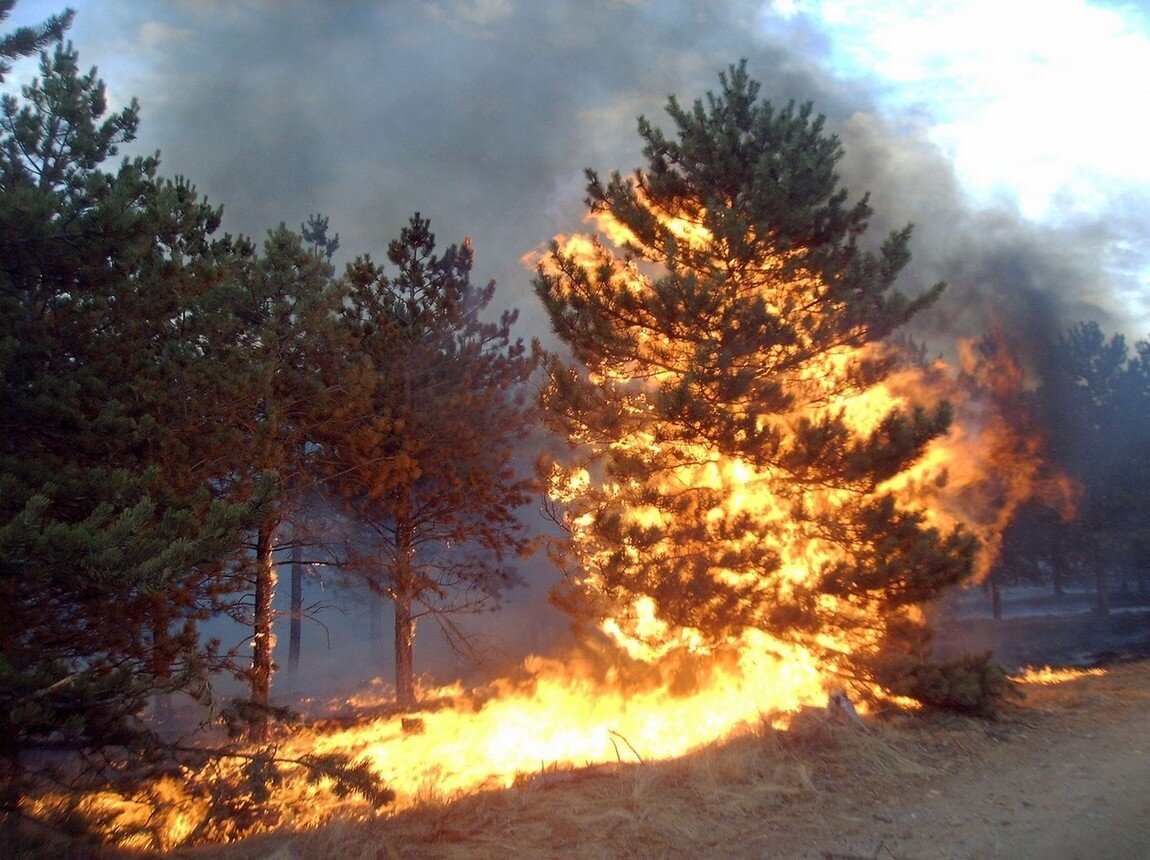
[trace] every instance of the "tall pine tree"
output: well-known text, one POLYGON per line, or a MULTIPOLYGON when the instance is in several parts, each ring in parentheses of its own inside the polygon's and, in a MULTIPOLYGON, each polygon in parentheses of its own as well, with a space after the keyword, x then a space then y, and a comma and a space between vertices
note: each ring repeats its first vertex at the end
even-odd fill
POLYGON ((216 402, 221 426, 235 428, 219 456, 230 463, 233 480, 250 494, 261 487, 272 495, 263 520, 255 530, 250 570, 251 610, 243 619, 252 627, 252 663, 249 675, 253 719, 252 738, 265 740, 273 670, 274 635, 272 602, 278 579, 276 553, 282 525, 293 518, 303 494, 315 476, 312 462, 319 425, 326 421, 339 387, 330 383, 342 375, 336 367, 343 355, 335 339, 340 296, 328 257, 307 244, 302 236, 282 225, 268 234, 262 255, 218 293, 228 312, 213 317, 225 325, 212 333, 216 368, 227 378, 216 402))
POLYGON ((845 678, 958 706, 981 707, 995 674, 977 661, 941 674, 925 662, 929 637, 916 608, 970 575, 977 541, 961 528, 942 533, 916 505, 902 503, 884 484, 915 461, 951 420, 948 404, 878 403, 867 398, 897 367, 897 349, 885 341, 897 328, 939 296, 942 284, 913 299, 893 288, 909 258, 910 227, 889 235, 875 253, 859 247, 871 214, 865 197, 851 204, 834 171, 842 148, 809 106, 778 108, 762 99, 743 62, 720 76, 721 90, 685 108, 672 96, 666 109, 676 129, 673 138, 640 117, 647 166, 628 178, 614 172, 606 181, 588 170, 587 204, 618 250, 598 240, 557 243, 540 266, 535 288, 575 362, 553 361, 542 401, 550 425, 575 443, 576 463, 555 466, 551 492, 567 506, 569 576, 560 603, 622 637, 633 653, 663 654, 677 644, 715 649, 754 630, 813 651, 845 678))
POLYGON ((478 288, 470 282, 473 254, 469 242, 438 254, 429 221, 416 214, 389 247, 388 258, 398 272, 392 277, 368 258, 359 258, 347 268, 345 323, 353 369, 348 377, 347 395, 333 411, 323 452, 330 485, 370 536, 358 552, 358 570, 374 591, 390 598, 395 612, 395 660, 397 699, 403 708, 415 705, 413 646, 417 619, 430 614, 452 630, 449 614, 490 607, 517 578, 511 556, 528 546, 517 508, 529 501, 534 479, 520 475, 515 459, 517 443, 528 434, 530 412, 523 385, 538 363, 538 351, 510 337, 517 313, 505 310, 495 322, 481 318, 494 295, 494 281, 478 288))
POLYGON ((204 303, 216 287, 246 264, 245 244, 212 237, 220 218, 186 182, 159 179, 156 158, 125 159, 109 173, 102 167, 137 130, 136 104, 110 116, 96 71, 81 75, 70 45, 42 58, 41 77, 24 89, 22 98, 5 96, 0 124, 0 621, 0 752, 10 801, 28 750, 48 748, 87 751, 118 743, 139 752, 151 736, 136 718, 152 691, 171 689, 202 690, 216 657, 200 643, 195 626, 227 583, 223 575, 259 509, 257 498, 235 505, 219 503, 215 493, 227 480, 226 469, 202 456, 206 394, 194 381, 205 377, 209 358, 196 331, 204 303))

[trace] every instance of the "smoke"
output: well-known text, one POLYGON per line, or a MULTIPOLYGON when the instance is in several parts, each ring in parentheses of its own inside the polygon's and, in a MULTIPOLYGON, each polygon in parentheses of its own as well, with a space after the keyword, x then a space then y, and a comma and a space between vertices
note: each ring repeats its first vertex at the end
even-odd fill
POLYGON ((844 144, 842 180, 854 196, 871 191, 873 239, 914 221, 913 261, 902 285, 909 293, 943 279, 950 285, 941 301, 917 322, 916 333, 936 351, 948 352, 956 338, 978 335, 994 320, 1011 335, 1030 373, 1040 368, 1053 337, 1079 318, 1098 319, 1105 330, 1124 327, 1123 310, 1141 288, 1137 268, 1147 249, 1131 237, 1146 235, 1145 201, 1130 196, 1102 215, 1041 226, 1029 221, 1008 201, 986 208, 967 198, 946 155, 933 144, 921 116, 883 114, 878 82, 839 78, 830 67, 827 35, 805 16, 773 14, 769 3, 746 0, 586 0, 407 0, 310 3, 145 0, 129 4, 74 3, 79 13, 71 34, 84 64, 100 64, 114 102, 140 97, 143 119, 137 152, 161 151, 165 175, 184 174, 214 203, 225 205, 225 229, 259 237, 282 221, 296 226, 314 212, 326 214, 342 240, 342 255, 368 252, 378 258, 414 210, 430 218, 442 245, 474 237, 477 281, 495 277, 500 285, 493 307, 521 308, 520 336, 547 336, 547 323, 519 258, 582 221, 583 168, 631 170, 642 162, 634 120, 640 113, 659 123, 670 92, 687 102, 718 85, 716 73, 745 56, 766 97, 778 103, 812 100, 844 144))
POLYGON ((901 125, 875 114, 856 113, 843 121, 838 130, 846 153, 842 166, 845 185, 869 189, 875 214, 871 223, 872 240, 909 223, 914 224, 913 257, 899 286, 909 292, 942 281, 948 285, 940 301, 914 321, 915 334, 940 351, 948 352, 957 340, 978 337, 994 324, 1007 334, 1011 346, 1031 376, 1040 375, 1053 339, 1075 320, 1094 319, 1107 330, 1124 327, 1105 264, 1111 238, 1100 219, 1057 225, 1036 224, 1023 217, 1012 202, 1004 199, 992 207, 978 207, 966 196, 948 160, 927 138, 925 129, 912 122, 901 125))

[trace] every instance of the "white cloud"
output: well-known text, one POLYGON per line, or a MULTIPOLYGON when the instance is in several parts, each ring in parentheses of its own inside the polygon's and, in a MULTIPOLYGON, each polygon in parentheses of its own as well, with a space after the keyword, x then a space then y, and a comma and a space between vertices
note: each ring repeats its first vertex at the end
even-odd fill
POLYGON ((1150 128, 1150 39, 1127 14, 1076 0, 897 0, 880 4, 862 0, 825 0, 807 7, 828 26, 836 66, 844 73, 881 79, 890 108, 913 110, 934 120, 933 139, 952 156, 960 176, 976 196, 986 199, 1006 193, 1014 197, 1025 214, 1036 219, 1058 218, 1063 207, 1091 211, 1104 202, 1114 181, 1150 185, 1150 159, 1146 159, 1144 141, 1150 128))

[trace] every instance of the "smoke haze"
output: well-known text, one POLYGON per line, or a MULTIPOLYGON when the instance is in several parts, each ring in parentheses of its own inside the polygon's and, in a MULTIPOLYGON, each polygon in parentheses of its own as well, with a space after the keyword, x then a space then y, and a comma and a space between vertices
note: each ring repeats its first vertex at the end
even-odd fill
MULTIPOLYGON (((812 100, 845 145, 842 181, 855 195, 870 190, 876 212, 871 238, 911 221, 916 225, 913 266, 902 283, 908 292, 945 279, 951 290, 918 328, 942 352, 955 337, 979 333, 989 317, 1025 322, 1029 340, 1085 317, 1140 336, 1139 323, 1122 317, 1139 289, 1147 206, 1136 191, 1114 201, 1105 217, 1068 215, 1057 227, 1029 223, 1008 199, 991 208, 977 208, 965 194, 949 159, 929 139, 928 120, 912 112, 883 113, 881 81, 836 76, 829 60, 831 34, 812 16, 777 13, 769 3, 735 0, 701 3, 627 0, 461 0, 315 3, 249 2, 81 3, 72 35, 84 63, 98 63, 116 101, 139 96, 143 119, 138 151, 161 151, 166 174, 186 174, 214 203, 225 205, 225 228, 259 237, 282 220, 296 226, 314 211, 329 215, 346 254, 379 255, 414 210, 429 217, 443 245, 472 235, 477 251, 476 276, 500 281, 497 304, 522 308, 521 335, 547 333, 520 259, 524 253, 582 222, 583 168, 631 170, 641 163, 635 116, 662 122, 668 93, 689 101, 718 86, 716 73, 745 56, 766 97, 776 102, 812 100)), ((17 10, 32 19, 51 4, 21 3, 17 10)))

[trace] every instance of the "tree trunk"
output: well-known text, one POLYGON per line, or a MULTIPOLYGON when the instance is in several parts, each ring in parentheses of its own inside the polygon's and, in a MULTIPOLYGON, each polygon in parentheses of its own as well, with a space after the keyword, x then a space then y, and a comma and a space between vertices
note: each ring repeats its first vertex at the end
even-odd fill
POLYGON ((273 661, 274 636, 272 626, 272 605, 276 581, 276 570, 274 562, 274 543, 278 522, 271 520, 261 525, 257 536, 256 569, 253 620, 253 660, 250 687, 251 699, 256 707, 250 731, 250 739, 256 743, 266 742, 268 730, 267 708, 270 703, 270 692, 273 661))
POLYGON ((395 630, 395 671, 397 704, 404 709, 414 708, 416 704, 413 664, 413 646, 415 631, 415 622, 413 617, 414 587, 412 564, 412 530, 410 524, 401 519, 397 522, 396 535, 396 552, 393 575, 395 630))
POLYGON ((397 592, 395 603, 395 667, 397 704, 403 709, 413 709, 416 704, 414 684, 413 661, 414 621, 412 617, 412 601, 409 593, 405 595, 397 592))
POLYGON ((1095 579, 1096 599, 1095 610, 1098 615, 1104 617, 1109 616, 1110 605, 1107 587, 1107 580, 1105 568, 1102 564, 1096 564, 1094 577, 1095 579))
MULTIPOLYGON (((392 582, 395 595, 395 671, 397 704, 402 709, 413 709, 416 704, 413 663, 413 647, 415 632, 413 609, 415 593, 413 564, 414 528, 410 518, 410 494, 406 493, 398 498, 395 533, 395 552, 392 582)), ((403 402, 404 414, 409 417, 412 412, 412 382, 409 364, 403 363, 403 402)))
POLYGON ((293 545, 291 553, 290 594, 290 622, 288 664, 288 670, 293 679, 297 676, 300 657, 302 610, 302 582, 303 576, 302 547, 299 542, 300 538, 298 533, 293 535, 293 545))

